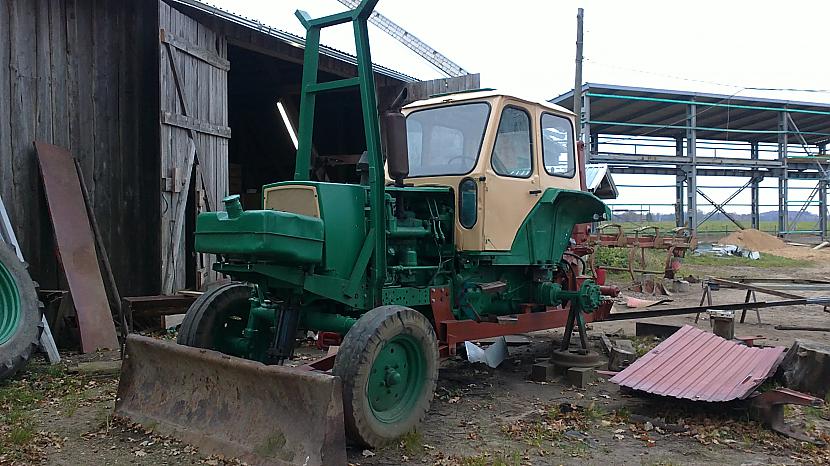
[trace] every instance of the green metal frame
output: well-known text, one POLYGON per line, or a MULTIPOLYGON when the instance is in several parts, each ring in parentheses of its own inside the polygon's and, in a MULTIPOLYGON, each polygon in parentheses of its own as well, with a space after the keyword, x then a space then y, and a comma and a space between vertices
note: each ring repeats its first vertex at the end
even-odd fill
POLYGON ((309 180, 314 130, 313 126, 317 94, 357 87, 360 95, 369 168, 369 228, 366 253, 371 252, 371 268, 369 272, 369 301, 381 305, 381 291, 384 283, 386 267, 385 208, 385 193, 384 164, 381 148, 380 128, 377 110, 376 92, 370 50, 367 21, 378 0, 364 0, 353 10, 315 19, 299 9, 295 14, 307 30, 301 91, 298 144, 294 180, 299 181, 309 180), (358 77, 318 83, 321 28, 352 22, 355 37, 358 77))

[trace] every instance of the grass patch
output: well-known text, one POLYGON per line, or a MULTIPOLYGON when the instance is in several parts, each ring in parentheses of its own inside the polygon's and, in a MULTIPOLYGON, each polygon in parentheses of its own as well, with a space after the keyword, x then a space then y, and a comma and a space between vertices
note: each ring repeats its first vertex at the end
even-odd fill
POLYGON ((404 454, 410 457, 414 457, 423 454, 423 439, 421 433, 415 430, 413 430, 403 435, 400 439, 399 445, 404 454))
POLYGON ((509 455, 498 454, 494 455, 483 454, 474 456, 460 458, 460 464, 463 466, 522 466, 522 455, 516 451, 513 454, 509 455))
POLYGON ((13 378, 0 383, 0 453, 3 457, 0 462, 7 461, 12 463, 27 464, 39 463, 42 458, 44 437, 38 433, 40 427, 35 416, 37 410, 47 405, 58 408, 63 416, 71 416, 81 406, 81 402, 94 394, 88 389, 89 378, 77 375, 68 376, 65 367, 61 365, 50 366, 41 360, 37 359, 32 361, 13 378))
POLYGON ((683 267, 694 266, 705 266, 709 267, 716 266, 748 266, 760 268, 793 267, 801 267, 805 265, 806 260, 802 259, 792 259, 773 255, 766 253, 761 253, 760 259, 756 260, 752 260, 748 258, 732 256, 726 256, 720 257, 708 255, 695 256, 691 254, 686 257, 683 262, 683 267))
POLYGON ((605 417, 607 413, 600 407, 598 407, 595 402, 591 402, 584 410, 583 412, 586 419, 591 422, 595 422, 605 417))

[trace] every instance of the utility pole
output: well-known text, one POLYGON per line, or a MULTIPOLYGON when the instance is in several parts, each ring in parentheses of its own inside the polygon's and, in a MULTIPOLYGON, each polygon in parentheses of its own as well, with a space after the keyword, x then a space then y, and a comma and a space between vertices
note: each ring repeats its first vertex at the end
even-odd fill
POLYGON ((584 12, 583 8, 579 8, 577 16, 577 33, 575 67, 575 78, 573 96, 574 100, 573 107, 577 120, 577 140, 582 139, 582 125, 581 121, 582 101, 582 96, 581 92, 582 82, 583 48, 583 20, 584 12))

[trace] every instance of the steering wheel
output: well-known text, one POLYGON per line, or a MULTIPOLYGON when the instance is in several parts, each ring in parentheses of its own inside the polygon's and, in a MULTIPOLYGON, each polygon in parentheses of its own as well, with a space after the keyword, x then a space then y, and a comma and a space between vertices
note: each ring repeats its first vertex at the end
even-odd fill
POLYGON ((458 159, 462 161, 462 162, 466 161, 470 161, 473 165, 475 162, 475 158, 470 157, 463 155, 459 155, 461 156, 456 156, 451 158, 447 160, 447 165, 452 165, 455 160, 458 159))

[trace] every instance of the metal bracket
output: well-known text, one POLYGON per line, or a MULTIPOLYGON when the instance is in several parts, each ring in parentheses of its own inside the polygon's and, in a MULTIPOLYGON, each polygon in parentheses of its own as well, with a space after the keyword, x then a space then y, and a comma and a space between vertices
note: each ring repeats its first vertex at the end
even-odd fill
POLYGON ((761 422, 772 430, 783 435, 800 441, 809 442, 815 445, 824 446, 825 442, 819 439, 814 439, 788 425, 784 421, 784 404, 791 404, 815 407, 820 407, 824 404, 823 400, 810 395, 785 388, 779 388, 756 395, 750 398, 750 413, 753 418, 761 422))

